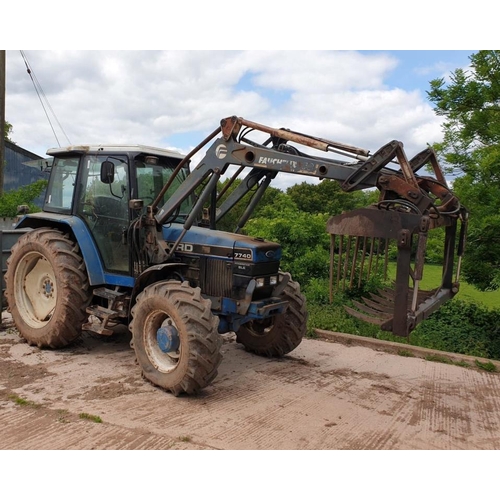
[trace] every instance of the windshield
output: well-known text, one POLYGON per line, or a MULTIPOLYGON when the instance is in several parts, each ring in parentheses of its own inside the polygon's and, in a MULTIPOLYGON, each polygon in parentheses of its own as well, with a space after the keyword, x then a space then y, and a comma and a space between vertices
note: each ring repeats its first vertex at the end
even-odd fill
MULTIPOLYGON (((135 163, 138 188, 138 198, 144 200, 144 206, 151 205, 171 177, 175 167, 161 164, 152 165, 136 160, 135 163)), ((188 168, 182 168, 175 178, 168 190, 158 203, 160 207, 168 200, 179 187, 189 174, 188 168)), ((193 203, 192 197, 188 197, 182 204, 176 217, 176 221, 183 221, 192 209, 193 203)))

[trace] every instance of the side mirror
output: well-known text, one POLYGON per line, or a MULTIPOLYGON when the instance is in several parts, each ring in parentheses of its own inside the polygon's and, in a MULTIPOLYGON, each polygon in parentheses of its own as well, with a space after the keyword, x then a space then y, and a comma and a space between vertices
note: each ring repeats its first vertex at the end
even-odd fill
POLYGON ((105 161, 101 163, 100 179, 103 184, 109 184, 113 183, 114 179, 115 167, 113 162, 109 161, 105 161))

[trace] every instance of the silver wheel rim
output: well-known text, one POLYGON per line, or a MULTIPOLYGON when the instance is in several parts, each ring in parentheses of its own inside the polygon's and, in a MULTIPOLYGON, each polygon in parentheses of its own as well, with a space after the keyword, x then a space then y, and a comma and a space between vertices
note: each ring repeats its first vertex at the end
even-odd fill
POLYGON ((17 310, 22 317, 26 324, 33 328, 41 328, 47 324, 52 318, 57 302, 57 287, 54 269, 47 259, 41 254, 37 252, 29 252, 22 259, 17 267, 14 277, 15 283, 15 299, 17 310))

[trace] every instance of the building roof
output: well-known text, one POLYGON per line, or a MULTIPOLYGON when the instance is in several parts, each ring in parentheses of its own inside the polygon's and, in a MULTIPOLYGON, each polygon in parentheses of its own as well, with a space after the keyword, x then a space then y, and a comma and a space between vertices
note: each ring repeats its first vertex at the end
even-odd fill
POLYGON ((42 157, 23 148, 19 146, 15 143, 9 140, 10 139, 5 139, 5 147, 10 149, 25 156, 33 159, 34 160, 39 160, 43 159, 42 157))

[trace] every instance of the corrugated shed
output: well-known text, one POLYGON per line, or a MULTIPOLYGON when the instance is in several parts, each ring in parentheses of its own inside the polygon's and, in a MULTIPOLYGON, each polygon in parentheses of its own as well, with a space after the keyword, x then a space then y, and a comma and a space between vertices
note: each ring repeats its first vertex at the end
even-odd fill
MULTIPOLYGON (((16 189, 22 186, 25 186, 42 179, 48 180, 49 173, 44 171, 39 167, 28 166, 24 164, 29 161, 38 160, 43 160, 43 158, 31 152, 20 147, 16 144, 6 139, 5 144, 5 159, 6 163, 4 171, 4 192, 16 189)), ((40 207, 43 202, 43 195, 39 200, 34 200, 40 207)))

